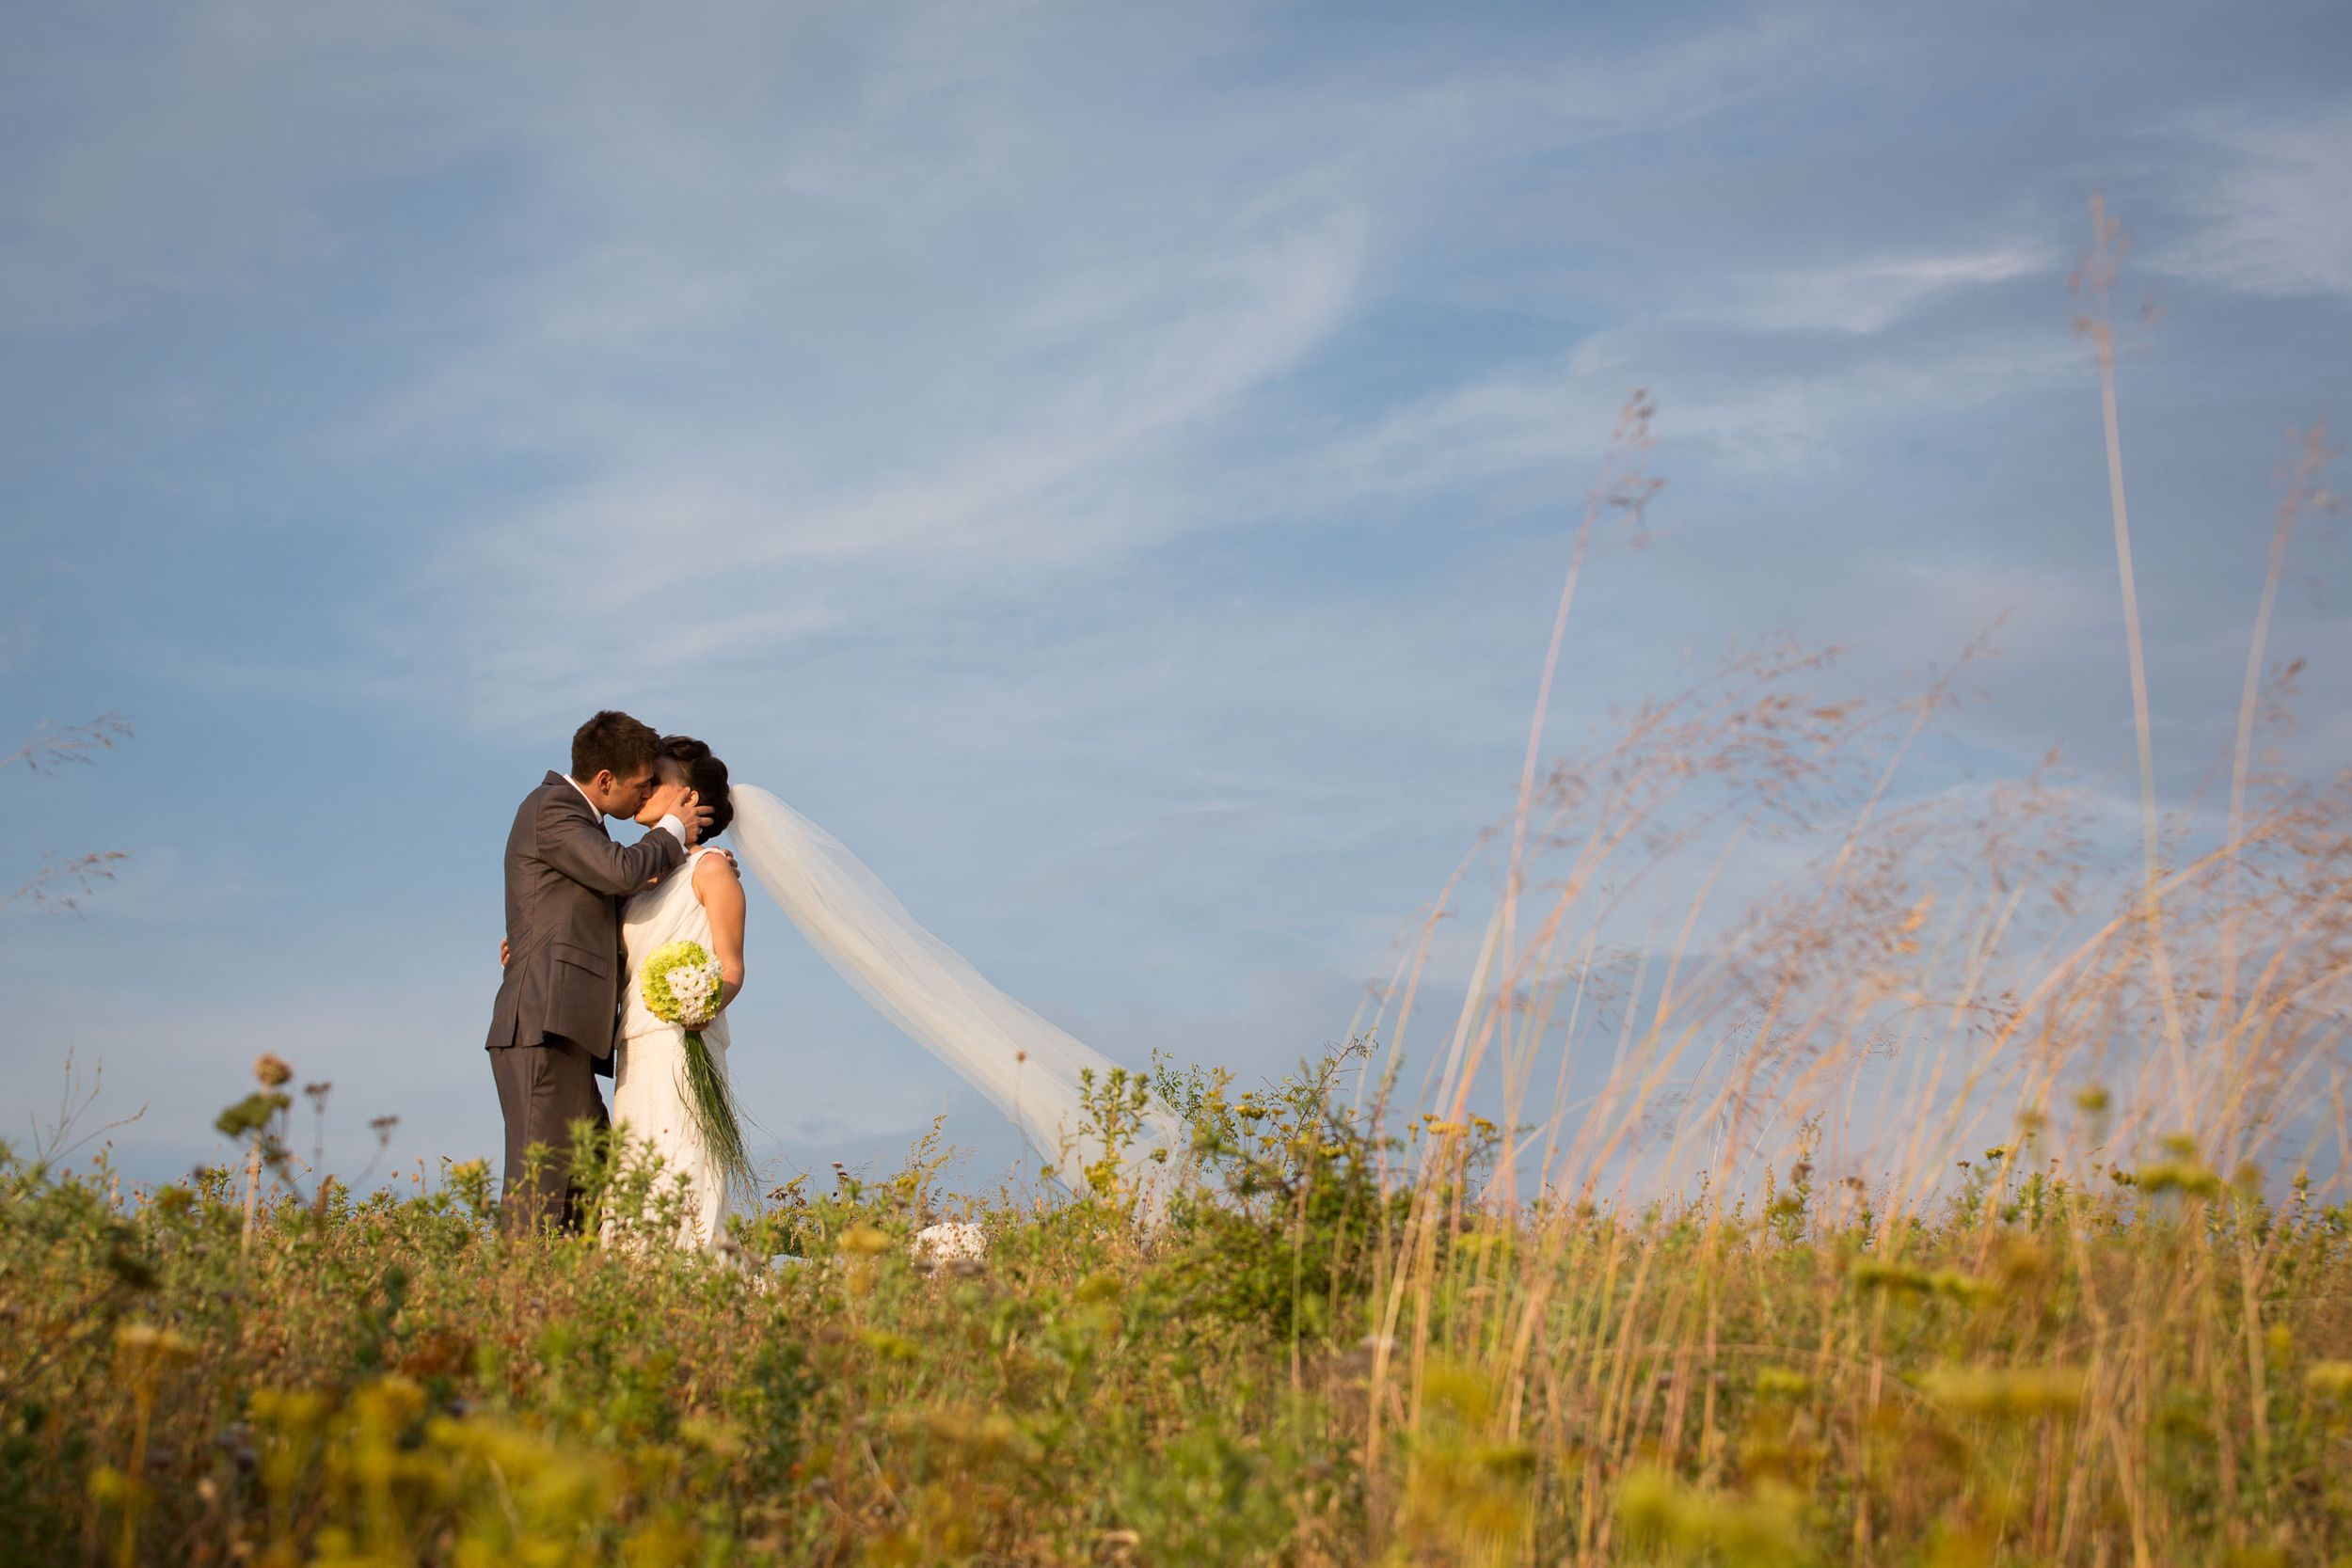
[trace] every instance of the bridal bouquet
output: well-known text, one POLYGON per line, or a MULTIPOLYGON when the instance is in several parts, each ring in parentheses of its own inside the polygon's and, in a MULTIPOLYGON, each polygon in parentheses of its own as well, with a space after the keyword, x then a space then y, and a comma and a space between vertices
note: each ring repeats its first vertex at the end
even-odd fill
MULTIPOLYGON (((718 1069, 699 1030, 690 1028, 684 1034, 684 1098, 705 1144, 728 1184, 748 1192, 756 1189, 756 1175, 748 1157, 741 1118, 727 1083, 718 1069)), ((699 942, 681 941, 664 944, 648 956, 642 972, 641 993, 646 1007, 660 1020, 683 1025, 690 1021, 707 1024, 717 1011, 723 978, 719 964, 699 942)))

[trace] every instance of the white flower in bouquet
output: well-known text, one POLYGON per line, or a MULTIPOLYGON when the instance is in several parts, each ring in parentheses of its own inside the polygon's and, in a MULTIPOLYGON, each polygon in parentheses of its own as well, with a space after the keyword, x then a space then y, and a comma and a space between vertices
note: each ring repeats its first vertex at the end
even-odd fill
MULTIPOLYGON (((741 1119, 725 1078, 721 1074, 699 1030, 689 1029, 684 1033, 683 1092, 703 1139, 728 1184, 747 1193, 757 1190, 756 1173, 748 1158, 741 1119)), ((639 984, 642 999, 655 1017, 673 1023, 709 1023, 722 993, 723 972, 713 957, 699 942, 681 941, 664 944, 647 957, 639 984)))

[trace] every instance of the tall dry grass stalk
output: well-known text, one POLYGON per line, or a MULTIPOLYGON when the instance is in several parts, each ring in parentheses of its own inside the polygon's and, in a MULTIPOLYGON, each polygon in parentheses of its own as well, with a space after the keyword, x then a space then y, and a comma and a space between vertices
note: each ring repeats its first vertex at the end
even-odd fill
POLYGON ((2092 247, 2074 276, 2076 288, 2090 294, 2093 309, 2078 320, 2078 327, 2093 344, 2098 371, 2106 471, 2132 692, 2134 726, 2139 779, 2149 958, 2154 973, 2177 1098, 2176 1112, 2185 1117, 2188 1112, 2186 1046, 2164 937, 2160 888, 2161 846, 2145 657, 2133 562, 2116 392, 2116 343, 2111 299, 2127 242, 2119 223, 2106 213, 2103 194, 2094 191, 2090 199, 2092 247))
MULTIPOLYGON (((2243 831, 2265 649, 2290 542, 2297 525, 2310 514, 2335 508, 2336 499, 2321 482, 2323 471, 2342 451, 2328 443, 2324 423, 2315 423, 2304 431, 2289 433, 2296 453, 2284 473, 2284 494, 2274 514, 2266 569, 2253 622, 2238 709, 2225 842, 2233 847, 2231 895, 2238 885, 2233 851, 2243 831)), ((2234 1002, 2236 980, 2235 923, 2225 936, 2220 1001, 2225 1009, 2234 1002)))

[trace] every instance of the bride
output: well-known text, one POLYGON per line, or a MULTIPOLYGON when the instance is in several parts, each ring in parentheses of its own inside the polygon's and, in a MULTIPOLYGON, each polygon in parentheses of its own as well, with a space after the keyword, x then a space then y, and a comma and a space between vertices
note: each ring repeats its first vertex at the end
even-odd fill
POLYGON ((623 911, 623 942, 628 974, 616 1052, 612 1118, 630 1143, 658 1156, 666 1178, 685 1177, 689 1196, 676 1239, 680 1247, 710 1249, 723 1233, 730 1195, 726 1170, 707 1139, 685 1091, 688 1025, 658 1018, 644 1001, 641 978, 648 956, 672 942, 695 942, 718 962, 723 979, 710 1017, 688 1021, 700 1035, 721 1083, 726 1083, 729 1034, 724 1009, 742 990, 745 895, 735 864, 708 842, 727 830, 734 815, 726 766, 701 741, 675 735, 662 739, 657 760, 657 801, 675 784, 687 788, 710 814, 700 843, 680 865, 627 901, 623 911))
MULTIPOLYGON (((1115 1064, 994 988, 958 954, 924 928, 840 842, 764 789, 730 783, 726 767, 703 741, 677 735, 661 741, 659 784, 683 784, 713 813, 704 844, 669 875, 629 898, 623 911, 628 974, 612 1119, 687 1180, 691 1200, 676 1239, 682 1247, 712 1247, 725 1227, 731 1195, 723 1166, 701 1131, 685 1086, 686 1026, 658 1019, 643 1001, 641 979, 647 957, 671 942, 698 942, 719 962, 723 981, 712 1017, 695 1022, 723 1084, 730 1047, 726 1010, 744 988, 745 895, 737 866, 707 842, 728 834, 736 853, 815 949, 884 1016, 973 1085, 1013 1122, 1063 1184, 1083 1192, 1107 1158, 1098 1120, 1089 1111, 1089 1084, 1098 1097, 1115 1064)), ((1140 1192, 1180 1146, 1173 1120, 1150 1108, 1125 1135, 1113 1164, 1121 1181, 1140 1192)))

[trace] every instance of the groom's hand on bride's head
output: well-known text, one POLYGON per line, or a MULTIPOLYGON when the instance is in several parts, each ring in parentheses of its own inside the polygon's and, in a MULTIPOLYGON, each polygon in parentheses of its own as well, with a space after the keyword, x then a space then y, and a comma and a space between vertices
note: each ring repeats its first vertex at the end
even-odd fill
POLYGON ((666 814, 677 816, 687 827, 689 847, 698 844, 710 830, 715 819, 715 808, 702 801, 697 791, 680 786, 678 794, 666 814))

